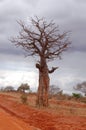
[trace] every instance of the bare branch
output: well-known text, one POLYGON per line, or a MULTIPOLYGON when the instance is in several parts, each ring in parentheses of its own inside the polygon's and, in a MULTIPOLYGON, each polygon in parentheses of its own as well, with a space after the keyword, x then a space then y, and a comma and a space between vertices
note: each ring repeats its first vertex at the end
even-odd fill
POLYGON ((17 21, 18 23, 21 27, 21 31, 19 32, 19 36, 16 37, 18 38, 13 38, 12 37, 11 42, 15 43, 16 46, 21 46, 26 52, 27 50, 28 55, 38 55, 39 57, 43 56, 48 60, 53 60, 53 59, 61 57, 61 54, 65 51, 66 51, 70 44, 70 42, 68 38, 68 32, 64 32, 60 34, 58 26, 52 21, 49 23, 43 18, 39 19, 38 17, 35 17, 35 19, 31 18, 31 26, 27 26, 21 21, 17 21))
POLYGON ((50 73, 53 73, 55 70, 59 68, 60 67, 52 67, 52 69, 47 71, 50 73))

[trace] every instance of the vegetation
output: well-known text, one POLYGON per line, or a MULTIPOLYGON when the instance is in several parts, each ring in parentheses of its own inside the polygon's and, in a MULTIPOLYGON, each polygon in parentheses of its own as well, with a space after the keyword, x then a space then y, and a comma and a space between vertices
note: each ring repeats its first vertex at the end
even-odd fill
POLYGON ((4 90, 4 88, 2 87, 0 87, 0 92, 3 92, 4 90))
POLYGON ((10 86, 6 86, 5 88, 3 87, 0 88, 0 91, 3 92, 10 92, 15 91, 14 87, 10 86))
POLYGON ((60 88, 59 87, 55 85, 51 85, 49 88, 49 93, 50 95, 54 95, 58 93, 60 90, 60 88))
POLYGON ((23 104, 27 104, 27 94, 23 93, 25 94, 20 95, 22 96, 20 97, 23 104))
POLYGON ((39 82, 37 98, 37 105, 42 106, 48 106, 48 94, 50 83, 49 74, 53 73, 59 67, 52 67, 52 69, 49 69, 48 66, 48 61, 51 61, 56 59, 59 58, 61 59, 61 54, 69 48, 67 47, 71 44, 70 43, 68 35, 68 32, 63 32, 62 34, 59 30, 58 26, 52 21, 48 23, 44 18, 40 19, 37 17, 33 18, 31 18, 31 23, 30 21, 31 26, 29 25, 30 26, 24 25, 26 24, 21 21, 20 20, 19 24, 21 27, 22 28, 20 32, 19 31, 19 36, 15 38, 12 38, 11 41, 12 42, 16 45, 14 46, 19 46, 23 48, 27 53, 27 56, 38 56, 37 61, 38 59, 40 60, 36 63, 36 67, 39 71, 39 82))
MULTIPOLYGON (((68 100, 64 98, 63 100, 59 100, 54 96, 50 99, 49 100, 49 106, 48 108, 44 108, 38 109, 40 108, 35 106, 36 97, 36 93, 26 94, 28 95, 26 95, 28 99, 26 102, 26 98, 22 96, 20 99, 20 96, 25 93, 21 93, 15 92, 14 95, 11 91, 10 93, 6 92, 7 93, 0 93, 0 104, 1 108, 8 112, 14 116, 15 113, 15 117, 20 117, 21 119, 22 120, 28 123, 28 125, 29 127, 29 123, 32 127, 30 128, 35 129, 40 129, 38 128, 45 130, 54 130, 58 129, 59 130, 63 129, 68 130, 72 128, 75 130, 85 130, 86 128, 86 104, 81 102, 79 99, 77 102, 76 98, 72 97, 71 100, 68 101, 68 100), (25 105, 29 103, 29 105, 27 106, 25 105), (23 104, 20 103, 22 102, 23 104), (78 124, 78 128, 77 126, 78 124), (57 127, 54 127, 55 126, 57 127)), ((63 94, 58 96, 63 96, 63 94)), ((28 129, 30 127, 26 128, 28 129)), ((86 102, 86 97, 85 100, 86 102)), ((2 112, 1 110, 0 112, 2 112)), ((5 119, 4 117, 3 119, 5 119)))
POLYGON ((26 83, 22 83, 18 88, 17 91, 22 92, 26 93, 24 92, 30 90, 30 86, 26 83))
POLYGON ((78 93, 72 93, 73 97, 75 97, 77 99, 82 97, 82 95, 78 93))
POLYGON ((85 81, 81 83, 79 83, 76 85, 77 86, 73 88, 76 90, 78 90, 84 93, 86 97, 86 81, 85 81))
POLYGON ((59 87, 55 85, 51 85, 49 88, 49 98, 53 98, 51 97, 58 95, 62 90, 61 91, 59 87))

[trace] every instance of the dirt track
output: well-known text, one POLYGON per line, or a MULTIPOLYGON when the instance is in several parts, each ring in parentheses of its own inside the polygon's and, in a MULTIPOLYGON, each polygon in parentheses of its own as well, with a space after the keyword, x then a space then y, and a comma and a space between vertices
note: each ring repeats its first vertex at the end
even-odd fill
POLYGON ((0 130, 33 130, 36 128, 33 128, 24 122, 17 118, 10 115, 2 109, 0 107, 0 130))
MULTIPOLYGON (((7 129, 7 128, 3 130, 23 130, 21 129, 26 130, 39 130, 35 128, 40 128, 42 130, 86 130, 86 117, 82 116, 72 116, 56 115, 51 113, 44 110, 39 109, 30 107, 19 103, 12 100, 10 99, 13 97, 2 95, 0 95, 0 103, 1 109, 2 107, 5 111, 6 112, 2 111, 0 117, 0 121, 1 120, 1 116, 3 116, 3 113, 5 117, 6 115, 7 120, 2 117, 2 118, 4 121, 2 122, 5 122, 5 119, 6 121, 7 126, 8 124, 12 124, 12 126, 15 125, 12 129, 11 126, 10 127, 11 129, 7 129), (9 123, 8 121, 8 117, 9 118, 9 123), (16 122, 17 122, 17 124, 13 123, 16 122), (31 127, 29 126, 33 126, 33 128, 31 127), (19 127, 17 128, 14 127, 19 127), (10 120, 11 118, 12 120, 10 120), (11 121, 12 121, 11 123, 10 121, 11 121), (8 113, 10 114, 7 114, 8 113)), ((0 130, 2 130, 1 127, 0 130)))

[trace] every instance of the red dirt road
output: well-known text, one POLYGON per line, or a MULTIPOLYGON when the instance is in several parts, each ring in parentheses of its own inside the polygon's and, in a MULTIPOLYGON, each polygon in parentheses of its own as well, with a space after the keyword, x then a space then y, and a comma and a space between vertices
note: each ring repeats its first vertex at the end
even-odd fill
MULTIPOLYGON (((13 97, 5 95, 0 95, 0 126, 0 130, 86 130, 86 116, 68 115, 56 114, 42 109, 38 109, 30 106, 24 105, 20 103, 15 101, 13 98, 13 97), (33 127, 30 127, 31 126, 33 127)), ((82 110, 85 110, 86 106, 86 105, 84 105, 82 110)))
POLYGON ((15 117, 10 115, 2 109, 0 107, 0 130, 35 130, 35 128, 33 128, 24 122, 19 119, 15 117))

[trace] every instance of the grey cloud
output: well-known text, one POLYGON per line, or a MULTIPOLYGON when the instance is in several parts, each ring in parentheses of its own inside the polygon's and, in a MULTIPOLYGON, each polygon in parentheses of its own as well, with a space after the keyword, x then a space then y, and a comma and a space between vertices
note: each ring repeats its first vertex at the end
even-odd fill
POLYGON ((1 17, 0 23, 2 21, 3 22, 4 20, 5 23, 9 21, 10 23, 11 21, 9 20, 14 20, 18 18, 21 19, 19 18, 23 18, 23 19, 29 15, 32 11, 32 7, 29 3, 27 4, 22 0, 20 0, 16 1, 18 2, 14 1, 13 4, 11 0, 7 0, 7 2, 3 2, 3 4, 1 6, 0 11, 1 9, 0 14, 0 19, 1 17))
POLYGON ((0 76, 0 79, 5 79, 5 77, 4 76, 0 76))
POLYGON ((77 52, 83 52, 81 53, 85 52, 86 54, 86 45, 82 45, 84 46, 81 45, 77 46, 72 46, 70 50, 71 51, 73 52, 71 53, 79 51, 77 52))
POLYGON ((37 7, 37 10, 40 16, 41 15, 51 18, 49 17, 56 19, 56 18, 61 19, 59 18, 63 19, 64 19, 64 18, 69 16, 71 12, 71 7, 70 4, 72 3, 66 0, 64 3, 63 0, 60 1, 62 2, 57 1, 59 0, 53 0, 55 1, 51 0, 44 1, 46 0, 42 1, 39 1, 39 3, 37 7))
POLYGON ((31 4, 33 6, 37 5, 39 1, 40 0, 22 0, 28 4, 31 4))
POLYGON ((75 2, 85 4, 86 2, 86 0, 74 0, 75 2))
POLYGON ((1 3, 0 4, 6 0, 0 0, 1 3))
POLYGON ((18 25, 19 26, 16 21, 17 20, 22 19, 26 17, 27 17, 27 13, 29 12, 29 8, 28 7, 28 11, 26 14, 27 6, 31 8, 32 7, 27 5, 23 2, 22 4, 21 0, 19 1, 21 2, 17 1, 20 3, 14 2, 14 5, 11 0, 6 0, 8 1, 3 1, 1 5, 0 4, 0 8, 1 6, 0 11, 1 9, 0 14, 0 54, 19 55, 21 55, 23 51, 20 49, 16 49, 15 47, 11 46, 10 41, 8 40, 11 36, 15 36, 19 30, 19 29, 18 25))
POLYGON ((20 55, 24 54, 23 50, 19 49, 20 50, 15 49, 15 47, 11 47, 10 44, 8 47, 8 45, 4 47, 0 47, 0 54, 11 55, 20 55))
MULTIPOLYGON (((35 60, 30 57, 27 58, 22 55, 18 55, 17 53, 17 55, 13 54, 15 55, 11 54, 13 55, 9 54, 11 55, 5 54, 0 54, 0 60, 1 58, 0 63, 0 71, 3 70, 19 70, 17 71, 21 70, 22 72, 22 70, 26 71, 30 71, 29 72, 33 70, 36 71, 34 70, 35 66, 35 60)), ((0 73, 1 75, 1 71, 0 73)))

